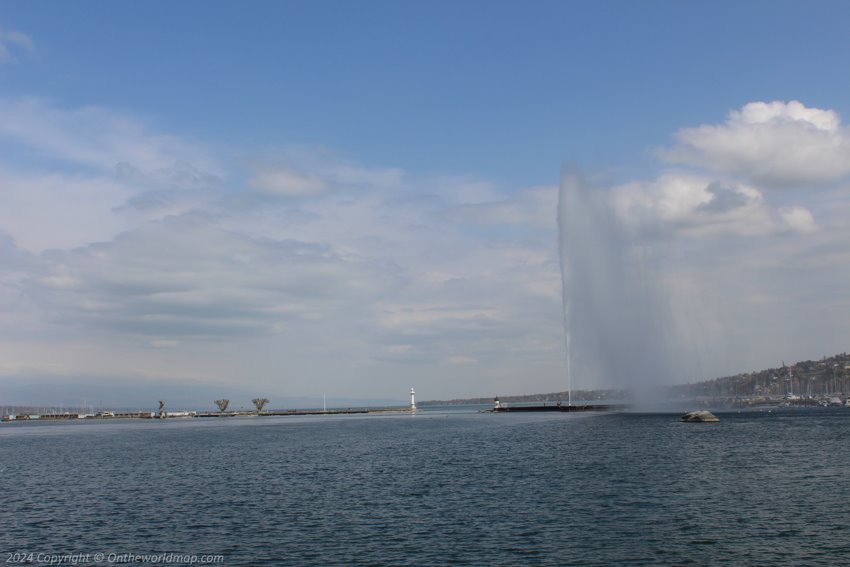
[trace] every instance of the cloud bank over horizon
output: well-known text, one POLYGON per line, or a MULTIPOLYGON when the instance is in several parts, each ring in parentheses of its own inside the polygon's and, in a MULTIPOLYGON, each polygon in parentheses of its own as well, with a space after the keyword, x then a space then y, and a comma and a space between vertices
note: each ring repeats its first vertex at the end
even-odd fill
POLYGON ((26 158, 0 161, 2 254, 4 380, 89 375, 105 381, 144 379, 253 384, 278 394, 318 395, 317 383, 348 397, 402 394, 412 381, 432 382, 432 392, 474 392, 483 377, 501 379, 506 390, 515 378, 504 360, 514 355, 537 373, 551 373, 559 362, 557 287, 551 251, 540 247, 553 228, 524 221, 545 217, 554 197, 554 188, 529 188, 512 195, 489 181, 463 178, 415 178, 395 168, 366 167, 322 149, 292 148, 244 162, 217 162, 203 146, 155 132, 138 120, 101 108, 63 109, 42 100, 2 100, 0 112, 14 117, 0 132, 0 145, 26 158), (510 223, 509 235, 485 228, 510 223), (495 220, 485 206, 498 207, 502 216, 495 220))
MULTIPOLYGON (((517 187, 479 176, 415 173, 390 165, 372 166, 323 147, 289 147, 248 154, 238 148, 216 148, 157 128, 138 117, 99 106, 67 108, 41 98, 0 98, 0 381, 10 385, 85 377, 105 385, 143 380, 161 384, 243 387, 272 396, 400 397, 413 384, 426 399, 565 390, 561 291, 557 225, 558 185, 517 187)), ((665 297, 669 334, 695 354, 670 379, 689 381, 842 350, 850 308, 843 285, 850 277, 850 209, 850 132, 834 111, 807 107, 801 102, 749 102, 721 123, 686 127, 676 132, 654 179, 620 180, 594 189, 616 221, 617 237, 641 269, 623 276, 641 279, 665 297)), ((623 376, 575 375, 574 388, 623 385, 623 376)))

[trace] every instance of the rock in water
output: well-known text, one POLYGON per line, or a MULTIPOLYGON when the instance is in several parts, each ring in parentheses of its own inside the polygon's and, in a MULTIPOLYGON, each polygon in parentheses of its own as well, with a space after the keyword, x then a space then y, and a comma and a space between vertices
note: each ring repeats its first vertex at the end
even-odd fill
POLYGON ((680 417, 680 421, 685 422, 693 422, 712 423, 720 421, 714 414, 708 411, 702 410, 698 411, 688 412, 680 417))

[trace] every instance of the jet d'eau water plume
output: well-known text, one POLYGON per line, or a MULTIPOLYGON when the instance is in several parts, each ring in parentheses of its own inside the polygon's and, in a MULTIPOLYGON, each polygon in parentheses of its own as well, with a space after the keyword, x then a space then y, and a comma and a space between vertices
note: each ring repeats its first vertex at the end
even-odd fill
POLYGON ((590 187, 576 171, 564 171, 560 185, 558 219, 568 388, 577 387, 592 389, 613 387, 631 389, 639 398, 655 386, 673 382, 675 346, 669 305, 661 283, 659 258, 649 246, 641 246, 615 214, 606 189, 590 187))

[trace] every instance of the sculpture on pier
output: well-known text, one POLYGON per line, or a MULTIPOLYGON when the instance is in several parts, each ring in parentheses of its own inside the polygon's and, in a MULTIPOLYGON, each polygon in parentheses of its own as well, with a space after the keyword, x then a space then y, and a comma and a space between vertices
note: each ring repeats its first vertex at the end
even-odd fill
POLYGON ((158 418, 162 419, 166 417, 165 410, 164 411, 165 402, 163 401, 159 401, 158 418))
POLYGON ((222 413, 226 411, 229 404, 230 399, 219 399, 214 402, 219 409, 219 412, 222 413))
POLYGON ((266 398, 256 398, 252 400, 252 401, 256 408, 258 414, 262 411, 265 406, 271 401, 266 398))

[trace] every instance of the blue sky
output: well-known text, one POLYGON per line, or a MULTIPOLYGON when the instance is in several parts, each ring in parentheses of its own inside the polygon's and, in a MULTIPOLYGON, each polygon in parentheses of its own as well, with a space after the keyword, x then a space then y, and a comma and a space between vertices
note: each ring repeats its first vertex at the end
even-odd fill
MULTIPOLYGON (((705 363, 676 379, 692 379, 841 351, 847 336, 840 245, 847 232, 839 214, 848 207, 845 117, 849 116, 850 6, 843 2, 318 2, 40 3, 0 4, 0 227, 7 266, 0 282, 1 334, 7 343, 0 379, 24 399, 28 386, 46 383, 124 384, 133 381, 224 389, 241 387, 275 396, 320 396, 322 388, 350 397, 393 397, 414 382, 427 398, 563 389, 556 190, 562 165, 579 166, 619 216, 617 229, 629 233, 627 258, 640 249, 669 295, 670 327, 680 329, 701 304, 717 316, 696 332, 705 363), (796 315, 823 310, 822 332, 772 331, 782 310, 796 315), (737 275, 727 289, 699 270, 712 262, 737 275), (801 275, 781 271, 801 258, 820 258, 801 275), (787 284, 768 298, 777 270, 787 284), (651 232, 668 234, 663 244, 641 240, 651 232), (803 294, 806 274, 817 276, 817 288, 803 294), (760 266, 769 250, 776 264, 760 266)), ((596 375, 584 385, 601 385, 607 378, 596 375)))
POLYGON ((566 160, 599 167, 624 167, 641 162, 647 147, 666 143, 671 132, 685 124, 709 121, 751 100, 805 100, 809 105, 847 111, 846 101, 834 101, 836 94, 850 90, 849 78, 835 62, 849 55, 844 29, 849 10, 843 3, 547 2, 429 2, 425 3, 335 2, 256 2, 247 7, 215 2, 185 2, 174 5, 97 2, 88 5, 7 3, 0 14, 9 29, 24 29, 37 40, 36 56, 4 71, 4 91, 21 95, 39 94, 67 106, 98 105, 136 113, 180 134, 252 151, 289 144, 325 145, 350 153, 367 162, 397 166, 417 172, 474 173, 521 183, 552 182, 557 163, 566 160))

